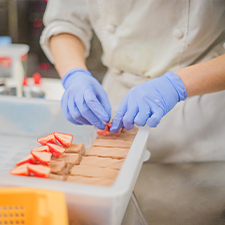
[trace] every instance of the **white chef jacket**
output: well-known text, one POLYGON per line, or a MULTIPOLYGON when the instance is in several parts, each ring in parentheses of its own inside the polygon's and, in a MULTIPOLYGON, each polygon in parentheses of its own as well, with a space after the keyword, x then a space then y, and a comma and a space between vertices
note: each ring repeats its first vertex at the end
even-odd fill
MULTIPOLYGON (((50 61, 55 63, 49 48, 49 38, 53 35, 61 33, 69 33, 78 37, 84 44, 86 57, 90 49, 90 42, 93 28, 102 45, 103 51, 102 62, 108 67, 108 71, 103 81, 103 86, 107 92, 112 106, 115 111, 131 87, 145 81, 164 74, 165 72, 172 71, 213 58, 225 53, 223 46, 225 41, 225 1, 221 0, 112 0, 49 0, 44 17, 45 28, 42 34, 40 42, 43 49, 50 61)), ((150 129, 148 148, 152 153, 151 160, 161 162, 188 161, 225 160, 225 91, 189 98, 184 102, 178 103, 162 120, 158 127, 150 129)))

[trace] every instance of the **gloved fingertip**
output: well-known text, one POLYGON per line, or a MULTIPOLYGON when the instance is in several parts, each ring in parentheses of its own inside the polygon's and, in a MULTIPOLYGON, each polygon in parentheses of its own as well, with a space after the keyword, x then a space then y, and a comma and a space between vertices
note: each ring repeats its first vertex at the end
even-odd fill
POLYGON ((120 121, 116 121, 115 118, 112 122, 112 125, 110 129, 110 132, 114 133, 118 132, 123 125, 122 120, 120 121))
POLYGON ((112 133, 117 133, 115 132, 119 131, 120 128, 112 127, 110 129, 111 134, 112 133))
POLYGON ((126 131, 127 130, 130 130, 134 128, 134 125, 130 125, 132 124, 125 126, 126 131))
POLYGON ((155 120, 150 118, 147 123, 149 127, 155 128, 156 127, 157 127, 160 121, 161 120, 157 121, 155 120))
POLYGON ((102 118, 103 122, 108 123, 110 121, 110 117, 108 115, 106 116, 105 116, 102 118))
POLYGON ((104 130, 105 128, 105 124, 103 123, 97 123, 99 124, 94 124, 95 127, 101 130, 104 130))

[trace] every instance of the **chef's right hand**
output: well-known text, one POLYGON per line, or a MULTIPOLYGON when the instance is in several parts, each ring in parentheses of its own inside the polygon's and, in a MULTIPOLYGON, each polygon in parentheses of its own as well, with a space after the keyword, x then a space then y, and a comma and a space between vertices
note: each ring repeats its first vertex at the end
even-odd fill
POLYGON ((89 71, 82 69, 75 69, 68 72, 62 79, 62 83, 65 89, 61 102, 61 107, 64 114, 67 119, 72 123, 81 125, 84 124, 89 125, 93 125, 99 129, 104 129, 105 127, 104 122, 109 122, 111 117, 111 107, 106 93, 99 82, 95 79, 89 71))

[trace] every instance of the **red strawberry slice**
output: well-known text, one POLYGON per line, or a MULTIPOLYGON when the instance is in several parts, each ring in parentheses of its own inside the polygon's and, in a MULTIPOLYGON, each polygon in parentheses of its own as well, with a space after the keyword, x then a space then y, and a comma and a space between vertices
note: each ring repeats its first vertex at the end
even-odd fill
POLYGON ((109 131, 112 125, 112 122, 107 122, 109 123, 105 123, 105 127, 106 126, 109 131))
POLYGON ((111 136, 109 135, 119 136, 122 130, 122 127, 118 132, 114 133, 111 133, 110 130, 112 123, 113 122, 108 122, 110 123, 105 123, 105 129, 103 130, 99 130, 98 129, 97 134, 105 136, 111 136))
POLYGON ((59 143, 65 147, 68 147, 72 144, 73 136, 69 134, 62 133, 56 132, 53 133, 55 137, 59 142, 59 143))
POLYGON ((41 152, 35 151, 31 151, 31 153, 35 159, 41 163, 42 164, 46 164, 50 163, 51 158, 52 154, 53 153, 47 152, 41 152))
POLYGON ((108 130, 99 130, 98 129, 97 134, 105 136, 107 136, 111 135, 111 132, 108 130))
POLYGON ((34 174, 37 177, 48 178, 49 174, 50 174, 51 168, 48 166, 38 164, 40 165, 36 165, 28 164, 27 167, 29 172, 34 174))
POLYGON ((54 135, 53 134, 52 132, 51 134, 50 134, 44 137, 40 138, 37 139, 37 140, 40 144, 45 145, 48 143, 51 143, 56 144, 56 140, 54 135))
POLYGON ((57 145, 55 144, 47 143, 48 148, 49 146, 50 151, 54 157, 58 158, 59 156, 63 154, 66 150, 67 149, 62 146, 57 145))
POLYGON ((28 163, 36 164, 37 162, 35 158, 30 154, 15 164, 18 166, 23 164, 28 163))
POLYGON ((44 152, 49 152, 50 151, 48 146, 44 145, 45 146, 41 146, 33 149, 30 151, 44 152))
POLYGON ((10 173, 13 175, 28 176, 30 175, 30 173, 28 169, 28 165, 32 165, 33 164, 26 163, 24 164, 23 164, 14 168, 15 169, 10 170, 10 173))

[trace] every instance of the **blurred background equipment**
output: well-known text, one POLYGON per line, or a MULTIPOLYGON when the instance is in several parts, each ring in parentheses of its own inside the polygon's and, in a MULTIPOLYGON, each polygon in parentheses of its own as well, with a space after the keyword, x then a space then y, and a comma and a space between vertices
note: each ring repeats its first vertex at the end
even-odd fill
MULTIPOLYGON (((23 44, 27 44, 30 48, 28 55, 27 61, 27 65, 26 76, 31 78, 36 71, 41 74, 42 78, 59 78, 59 77, 53 65, 49 61, 46 57, 41 48, 39 42, 40 36, 44 27, 42 18, 47 4, 47 0, 0 0, 0 36, 7 36, 11 39, 13 44, 18 43, 23 44)), ((92 41, 90 56, 87 59, 87 66, 93 75, 101 82, 102 79, 106 71, 106 67, 101 64, 101 59, 102 51, 100 43, 97 38, 95 34, 94 35, 92 41)), ((0 72, 0 78, 2 76, 0 72)))

